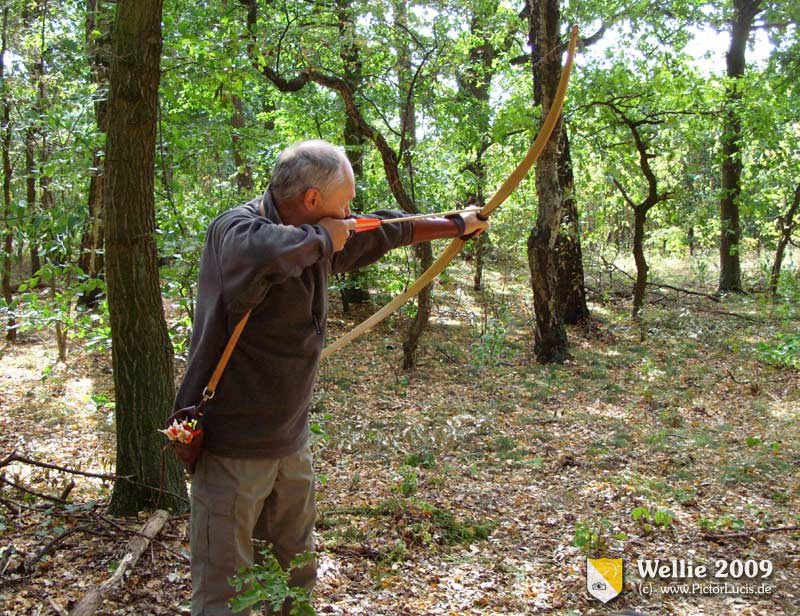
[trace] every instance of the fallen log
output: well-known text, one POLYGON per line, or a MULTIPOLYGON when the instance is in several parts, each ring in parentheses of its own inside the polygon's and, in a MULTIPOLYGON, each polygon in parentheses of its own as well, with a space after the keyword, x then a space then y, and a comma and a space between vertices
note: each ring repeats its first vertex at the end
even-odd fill
POLYGON ((119 585, 127 571, 133 568, 140 557, 151 541, 162 529, 168 518, 168 512, 163 510, 156 510, 142 527, 138 534, 129 541, 126 553, 112 576, 107 580, 86 594, 70 612, 70 616, 89 616, 95 613, 109 593, 119 585))

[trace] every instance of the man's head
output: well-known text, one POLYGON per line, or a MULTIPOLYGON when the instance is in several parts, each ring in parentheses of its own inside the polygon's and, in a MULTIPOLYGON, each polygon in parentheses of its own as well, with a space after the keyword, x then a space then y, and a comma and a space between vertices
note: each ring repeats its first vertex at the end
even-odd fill
POLYGON ((351 166, 343 150, 323 140, 308 140, 291 145, 280 154, 274 168, 270 183, 270 188, 282 219, 288 224, 316 223, 323 218, 345 218, 350 216, 349 205, 355 195, 354 175, 351 166))

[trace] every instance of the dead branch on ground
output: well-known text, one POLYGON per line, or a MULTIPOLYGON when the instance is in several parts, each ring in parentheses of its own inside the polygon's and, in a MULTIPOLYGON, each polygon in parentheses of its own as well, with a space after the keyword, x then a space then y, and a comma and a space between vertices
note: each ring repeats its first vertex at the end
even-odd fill
POLYGON ((69 616, 89 616, 95 613, 104 600, 120 583, 128 570, 133 568, 152 539, 161 531, 169 516, 168 512, 164 510, 156 510, 133 539, 129 541, 126 553, 111 577, 100 585, 86 594, 72 610, 69 616))

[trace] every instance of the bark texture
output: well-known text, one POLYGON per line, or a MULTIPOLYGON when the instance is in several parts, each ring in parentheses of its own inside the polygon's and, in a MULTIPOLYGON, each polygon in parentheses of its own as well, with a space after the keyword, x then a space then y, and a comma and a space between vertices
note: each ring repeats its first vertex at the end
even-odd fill
POLYGON ((558 303, 563 311, 563 316, 565 324, 576 324, 590 316, 586 300, 585 282, 580 235, 580 222, 576 204, 573 169, 566 127, 563 127, 558 170, 560 188, 562 193, 562 218, 556 245, 558 260, 558 303))
POLYGON ((743 133, 739 109, 742 97, 739 80, 744 74, 746 66, 745 52, 748 39, 753 27, 755 18, 762 9, 763 0, 734 0, 734 12, 731 24, 731 38, 729 50, 726 55, 727 75, 728 79, 723 116, 722 147, 722 181, 720 205, 720 269, 719 292, 743 292, 741 277, 740 254, 741 228, 738 202, 741 192, 741 178, 743 166, 741 157, 743 133))
MULTIPOLYGON (((3 297, 8 308, 8 315, 6 339, 11 342, 15 342, 17 329, 16 320, 14 313, 14 301, 11 283, 11 273, 13 242, 13 234, 11 220, 11 179, 13 171, 11 164, 11 136, 10 103, 5 96, 2 105, 2 131, 3 209, 4 227, 2 269, 2 287, 3 297)), ((0 51, 0 81, 5 87, 5 55, 7 51, 9 9, 7 5, 3 7, 2 22, 2 47, 0 51)))
MULTIPOLYGON (((106 229, 108 297, 112 338, 112 360, 116 398, 117 476, 133 476, 133 481, 116 480, 110 507, 115 514, 130 514, 159 505, 180 510, 184 505, 177 499, 165 494, 158 502, 163 438, 157 431, 170 413, 175 393, 172 359, 173 355, 161 299, 155 237, 154 190, 154 161, 160 73, 162 0, 119 0, 112 34, 113 50, 111 66, 106 171, 106 229)), ((183 496, 186 492, 183 471, 173 456, 166 456, 165 479, 166 491, 183 496)))
MULTIPOLYGON (((528 257, 535 312, 535 331, 534 348, 537 360, 541 363, 560 363, 570 358, 563 313, 558 304, 558 258, 555 250, 562 213, 562 195, 558 178, 559 144, 561 137, 562 124, 560 118, 536 166, 536 189, 538 198, 537 221, 528 238, 528 257)), ((542 119, 549 111, 557 89, 561 71, 561 59, 559 53, 548 53, 559 46, 560 14, 558 0, 529 0, 531 3, 529 36, 533 51, 532 63, 534 72, 534 99, 541 104, 542 119)))

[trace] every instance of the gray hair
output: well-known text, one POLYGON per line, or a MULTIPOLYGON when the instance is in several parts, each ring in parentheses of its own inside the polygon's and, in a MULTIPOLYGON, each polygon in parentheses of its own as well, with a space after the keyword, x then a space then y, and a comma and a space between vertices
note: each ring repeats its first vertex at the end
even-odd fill
POLYGON ((343 149, 322 140, 309 140, 296 143, 283 150, 277 160, 270 181, 270 190, 278 203, 289 203, 301 196, 310 188, 317 188, 324 195, 344 182, 346 178, 346 167, 347 159, 343 149))

